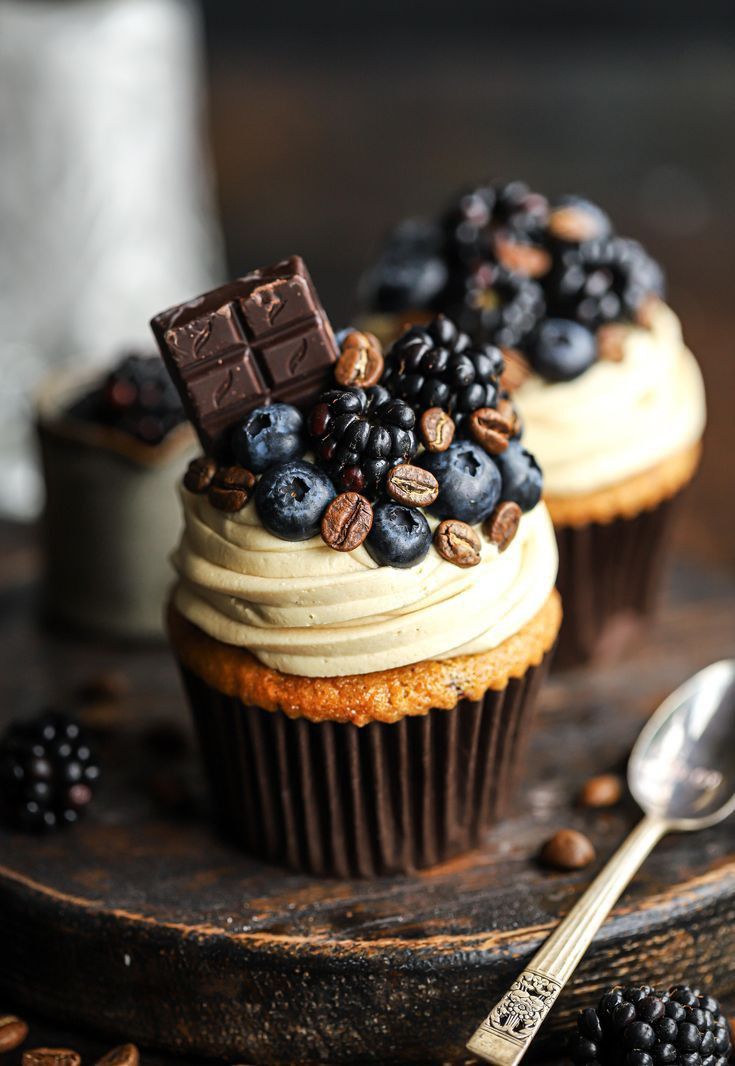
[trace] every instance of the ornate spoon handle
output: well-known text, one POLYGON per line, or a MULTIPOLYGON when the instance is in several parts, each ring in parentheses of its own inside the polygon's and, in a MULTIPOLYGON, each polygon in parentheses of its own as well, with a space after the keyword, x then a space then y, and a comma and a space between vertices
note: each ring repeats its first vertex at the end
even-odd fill
POLYGON ((528 966, 476 1031, 467 1045, 468 1050, 484 1061, 499 1066, 517 1066, 560 993, 619 897, 652 849, 667 831, 667 822, 648 815, 637 826, 530 962, 528 966))

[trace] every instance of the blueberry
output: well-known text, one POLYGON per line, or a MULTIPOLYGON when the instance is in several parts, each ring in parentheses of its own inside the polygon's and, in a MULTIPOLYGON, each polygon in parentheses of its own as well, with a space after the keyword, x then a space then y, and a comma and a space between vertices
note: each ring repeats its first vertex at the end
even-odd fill
POLYGON ((440 486, 436 501, 430 508, 431 512, 441 518, 453 518, 472 524, 480 522, 491 514, 500 498, 501 482, 500 473, 495 463, 480 447, 469 441, 454 442, 445 452, 424 452, 415 463, 434 474, 440 486))
POLYGON ((258 482, 255 494, 255 503, 258 514, 265 528, 274 535, 286 540, 297 541, 309 539, 319 532, 322 517, 327 506, 336 495, 334 487, 328 477, 311 463, 300 460, 269 468, 258 482))
POLYGON ((303 417, 296 408, 287 404, 278 403, 268 406, 258 407, 233 431, 232 446, 237 462, 256 473, 261 473, 271 466, 301 458, 306 448, 303 417))
POLYGON ((385 500, 374 507, 373 525, 365 543, 372 558, 381 565, 403 568, 411 567, 422 561, 428 553, 432 540, 431 530, 424 515, 415 509, 403 506, 391 500, 385 500))
POLYGON ((517 503, 524 512, 530 511, 538 502, 541 496, 543 481, 542 473, 533 456, 523 448, 518 440, 511 440, 506 450, 495 458, 502 477, 502 499, 517 503))
POLYGON ((597 346, 594 334, 587 328, 572 320, 560 318, 546 318, 539 326, 534 336, 529 349, 529 355, 532 365, 539 375, 553 382, 569 381, 577 377, 590 367, 597 357, 597 346))

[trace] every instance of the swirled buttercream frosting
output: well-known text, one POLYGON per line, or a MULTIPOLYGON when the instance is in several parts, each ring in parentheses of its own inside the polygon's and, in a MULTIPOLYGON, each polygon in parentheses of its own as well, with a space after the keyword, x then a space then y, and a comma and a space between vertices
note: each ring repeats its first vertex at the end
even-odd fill
POLYGON ((376 564, 363 545, 350 553, 335 552, 318 537, 296 543, 278 539, 263 529, 252 502, 234 516, 214 509, 205 497, 182 490, 185 528, 173 561, 180 577, 173 596, 176 608, 192 623, 223 643, 246 648, 267 666, 289 674, 311 677, 363 674, 419 662, 487 651, 499 645, 538 613, 553 589, 557 566, 556 544, 548 512, 542 503, 522 517, 516 537, 504 552, 484 541, 481 564, 464 571, 441 558, 433 547, 421 563, 405 570, 376 564))
POLYGON ((679 319, 669 307, 659 300, 651 310, 649 327, 625 326, 620 361, 598 360, 580 376, 568 382, 552 383, 534 374, 513 395, 524 424, 524 446, 535 455, 544 472, 544 490, 548 498, 580 495, 609 487, 642 472, 700 440, 706 418, 703 382, 698 364, 683 342, 679 319))

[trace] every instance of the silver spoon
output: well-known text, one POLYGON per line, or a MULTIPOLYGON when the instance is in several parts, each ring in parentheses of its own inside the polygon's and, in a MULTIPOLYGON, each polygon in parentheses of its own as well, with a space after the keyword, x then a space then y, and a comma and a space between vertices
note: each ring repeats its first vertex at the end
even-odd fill
POLYGON ((670 831, 692 831, 715 825, 735 811, 735 660, 722 660, 697 673, 665 700, 640 733, 628 765, 628 782, 631 793, 646 814, 640 822, 471 1038, 466 1048, 477 1057, 496 1066, 517 1066, 541 1025, 620 895, 656 844, 670 831))

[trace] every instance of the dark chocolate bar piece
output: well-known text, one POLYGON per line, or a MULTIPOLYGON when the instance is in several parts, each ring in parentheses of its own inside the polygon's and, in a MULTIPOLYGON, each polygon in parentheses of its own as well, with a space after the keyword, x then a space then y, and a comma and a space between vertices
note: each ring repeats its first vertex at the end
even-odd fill
POLYGON ((339 354, 334 335, 303 260, 296 256, 259 270, 155 316, 150 323, 163 358, 207 454, 226 456, 228 431, 257 406, 277 401, 290 403, 302 409, 310 407, 329 384, 330 371, 339 354))

